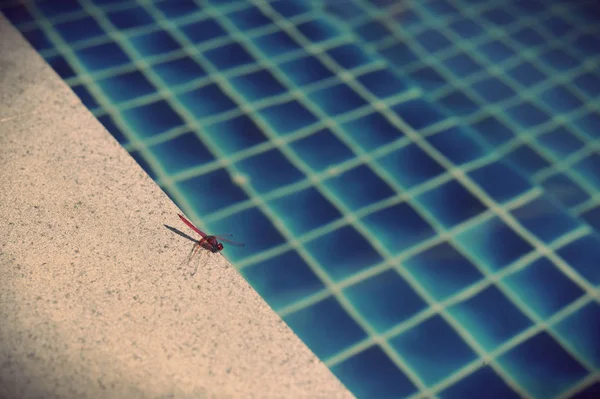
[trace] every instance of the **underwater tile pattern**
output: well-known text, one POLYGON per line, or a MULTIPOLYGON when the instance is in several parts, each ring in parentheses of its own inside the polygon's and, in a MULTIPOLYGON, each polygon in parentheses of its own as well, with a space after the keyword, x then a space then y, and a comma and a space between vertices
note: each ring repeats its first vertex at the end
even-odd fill
POLYGON ((600 68, 600 9, 594 2, 466 0, 229 0, 102 0, 36 1, 0 0, 0 8, 112 134, 187 214, 207 231, 233 231, 246 249, 227 247, 224 254, 263 297, 358 398, 458 398, 471 397, 592 398, 600 393, 600 68))

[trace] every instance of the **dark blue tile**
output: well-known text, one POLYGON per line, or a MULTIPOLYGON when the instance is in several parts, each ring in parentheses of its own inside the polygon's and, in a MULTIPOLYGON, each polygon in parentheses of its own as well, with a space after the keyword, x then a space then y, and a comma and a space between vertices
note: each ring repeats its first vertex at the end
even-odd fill
POLYGON ((364 339, 368 336, 362 329, 347 313, 333 297, 329 298, 293 313, 286 316, 283 319, 300 338, 320 359, 325 360, 364 339), (320 328, 313 328, 316 324, 320 328))
POLYGON ((223 71, 233 68, 254 63, 256 61, 241 44, 236 42, 228 44, 203 52, 206 57, 213 65, 216 69, 223 71))
POLYGON ((215 19, 210 18, 186 24, 180 27, 179 29, 193 44, 198 44, 222 37, 227 36, 227 32, 215 19))
POLYGON ((314 56, 310 55, 294 59, 290 61, 280 64, 279 67, 296 85, 301 86, 313 83, 336 76, 336 75, 325 66, 314 56))
POLYGON ((476 354, 460 337, 447 322, 438 315, 436 315, 413 328, 389 340, 390 344, 427 386, 432 386, 476 359, 476 354))
POLYGON ((434 106, 423 99, 414 99, 393 106, 391 107, 394 112, 410 126, 417 130, 425 128, 445 119, 445 115, 438 111, 434 106))
POLYGON ((306 248, 330 277, 336 281, 340 281, 374 265, 384 260, 373 247, 367 239, 350 226, 346 226, 311 241, 306 244, 306 248))
POLYGON ((143 57, 147 57, 154 56, 170 52, 181 50, 182 48, 170 34, 162 30, 134 36, 129 39, 136 51, 143 57))
POLYGON ((56 56, 48 57, 46 60, 54 70, 61 78, 66 79, 74 77, 76 75, 70 64, 69 64, 61 54, 56 56))
POLYGON ((88 88, 84 85, 78 85, 70 87, 79 98, 86 107, 90 110, 96 109, 99 105, 97 101, 93 95, 89 92, 88 88))
POLYGON ((286 18, 290 18, 299 15, 304 14, 311 11, 311 3, 307 3, 302 0, 277 0, 269 3, 270 7, 277 11, 280 15, 286 18))
POLYGON ((325 112, 330 116, 337 116, 364 106, 368 104, 368 102, 344 83, 334 85, 309 93, 308 97, 314 102, 325 112))
POLYGON ((339 175, 325 180, 323 184, 337 196, 339 201, 345 204, 350 210, 354 211, 394 196, 397 193, 392 188, 366 165, 362 164, 339 175))
POLYGON ((596 74, 592 72, 585 72, 580 75, 574 79, 573 83, 582 91, 588 96, 593 99, 600 96, 600 75, 596 74))
POLYGON ((469 175, 492 199, 500 204, 504 204, 524 194, 533 188, 532 184, 506 163, 501 161, 494 162, 469 172, 469 175))
POLYGON ((466 53, 461 52, 459 54, 449 58, 445 59, 443 63, 449 69, 456 75, 463 78, 467 77, 474 74, 482 71, 483 67, 480 63, 476 61, 466 53))
POLYGON ((473 339, 487 351, 491 352, 532 325, 532 321, 511 302, 496 286, 492 285, 475 295, 450 307, 448 311, 453 318, 458 321, 473 339))
POLYGON ((511 211, 512 215, 530 232, 542 241, 549 243, 582 226, 577 220, 570 216, 562 209, 545 197, 540 197, 511 211))
POLYGON ((271 19, 263 14, 256 6, 251 6, 246 8, 229 13, 227 16, 239 30, 246 31, 262 27, 271 23, 272 23, 271 19))
POLYGON ((277 149, 272 149, 237 162, 235 165, 243 173, 248 175, 250 184, 258 193, 263 194, 284 186, 295 183, 305 178, 304 174, 295 167, 286 157, 282 152, 277 149))
POLYGON ((313 20, 299 24, 296 27, 306 38, 315 43, 320 43, 337 37, 341 35, 341 33, 336 26, 332 24, 323 18, 318 18, 313 20))
POLYGON ((531 63, 529 62, 523 62, 525 63, 520 63, 516 66, 508 70, 507 74, 522 85, 528 88, 532 87, 540 83, 545 81, 548 77, 531 63))
POLYGON ((527 2, 514 1, 514 4, 517 8, 516 12, 518 12, 522 15, 526 16, 535 17, 547 10, 545 3, 535 0, 531 0, 527 2))
POLYGON ((597 382, 593 384, 581 389, 581 390, 569 398, 572 399, 595 399, 599 397, 600 397, 600 382, 597 382))
POLYGON ((156 179, 156 174, 153 169, 147 161, 143 154, 141 154, 138 150, 130 152, 131 157, 137 162, 148 175, 151 179, 156 179))
POLYGON ((408 203, 401 203, 370 214, 362 218, 364 224, 370 232, 373 237, 377 237, 380 242, 385 246, 389 253, 396 254, 419 244, 435 236, 436 232, 408 203))
POLYGON ((438 31, 431 29, 429 29, 424 32, 416 36, 415 39, 424 49, 430 53, 433 53, 447 49, 448 47, 452 46, 452 42, 446 38, 443 34, 438 31))
POLYGON ((249 198, 242 189, 233 182, 228 172, 224 169, 218 169, 218 170, 210 172, 181 181, 176 183, 183 196, 189 200, 199 215, 204 216, 208 216, 214 212, 235 204, 248 200, 249 198))
POLYGON ((316 172, 321 172, 327 168, 343 162, 353 158, 354 153, 328 129, 324 129, 289 144, 292 149, 297 153, 304 162, 316 172))
POLYGON ((246 101, 251 102, 259 101, 264 99, 282 94, 287 92, 287 88, 266 69, 259 70, 235 77, 230 79, 230 83, 236 90, 246 101))
POLYGON ((580 62, 567 54, 567 53, 560 49, 554 49, 546 52, 539 56, 540 60, 542 61, 552 68, 559 72, 565 72, 580 66, 580 62))
POLYGON ((455 6, 451 4, 446 0, 434 0, 421 4, 427 11, 433 15, 438 16, 446 16, 453 15, 461 13, 455 6))
POLYGON ((569 132, 566 128, 561 126, 556 128, 549 132, 537 137, 536 140, 545 150, 549 152, 557 158, 558 161, 583 148, 584 144, 582 141, 569 132))
POLYGON ((495 146, 503 145, 511 140, 515 137, 514 133, 507 127, 499 121, 494 116, 488 116, 472 125, 473 129, 478 132, 480 137, 488 142, 490 145, 495 146))
POLYGON ((207 138, 218 146, 221 151, 228 155, 241 151, 266 142, 268 139, 262 131, 250 117, 246 115, 242 115, 233 118, 229 118, 224 121, 204 127, 204 130, 208 133, 207 138))
POLYGON ((487 21, 495 25, 502 26, 510 25, 515 22, 515 17, 513 16, 502 8, 496 8, 486 11, 481 14, 481 17, 487 21))
POLYGON ((178 173, 188 169, 202 165, 215 160, 212 154, 194 132, 189 132, 164 142, 149 147, 149 150, 162 167, 166 173, 170 175, 178 173))
POLYGON ((409 89, 409 86, 395 74, 388 69, 379 69, 381 70, 372 71, 357 77, 356 79, 370 91, 374 95, 382 99, 402 93, 409 89))
POLYGON ((201 12, 201 8, 195 1, 191 0, 181 0, 173 1, 165 0, 167 1, 155 2, 156 9, 159 9, 166 18, 177 18, 185 16, 189 16, 201 12))
POLYGON ((451 244, 444 242, 426 250, 402 262, 402 265, 436 301, 443 301, 465 289, 484 278, 483 274, 479 271, 475 265, 454 248, 451 244))
MULTIPOLYGON (((596 369, 600 368, 600 340, 597 338, 600 337, 600 304, 597 302, 591 302, 568 316, 555 325, 554 329, 577 353, 580 358, 584 359, 596 369)), ((600 388, 595 392, 600 393, 600 388)))
POLYGON ((546 332, 541 332, 507 352, 499 357, 498 361, 518 384, 524 388, 535 397, 544 398, 554 397, 572 387, 588 374, 587 370, 564 349, 546 332), (533 369, 536 373, 530 373, 533 369))
POLYGON ((347 43, 327 50, 327 54, 336 61, 337 64, 346 69, 350 69, 365 65, 373 61, 373 58, 369 55, 360 47, 351 43, 347 43))
POLYGON ((152 68, 157 75, 170 87, 188 83, 207 76, 206 71, 194 60, 186 56, 172 60, 153 65, 152 68))
POLYGON ((549 162, 530 147, 529 145, 524 144, 519 146, 506 155, 505 159, 507 160, 513 165, 522 173, 527 177, 532 177, 532 175, 550 166, 549 162))
POLYGON ((472 87, 476 93, 477 93, 488 103, 495 103, 507 100, 517 95, 506 83, 495 77, 487 77, 473 84, 472 87))
POLYGON ((415 393, 417 389, 410 379, 400 371, 400 370, 384 352, 379 346, 374 346, 355 355, 332 367, 331 370, 350 391, 359 399, 407 397, 415 393))
POLYGON ((408 73, 412 80, 412 83, 418 85, 422 89, 427 92, 431 92, 439 89, 448 85, 447 80, 431 67, 423 67, 408 73))
POLYGON ((466 19, 460 19, 454 22, 449 25, 450 28, 464 39, 472 39, 478 36, 484 32, 483 28, 473 20, 464 18, 466 19))
POLYGON ((580 213, 580 217, 594 229, 597 231, 595 232, 600 234, 600 206, 597 206, 593 208, 586 211, 581 214, 580 213))
POLYGON ((461 165, 478 159, 486 155, 486 149, 475 140, 471 136, 464 128, 452 127, 434 135, 427 137, 427 141, 448 159, 456 165, 461 165))
POLYGON ((266 107, 258 111, 258 112, 267 122, 277 134, 283 135, 291 133, 308 126, 318 121, 316 117, 299 102, 295 100, 289 101, 266 107))
POLYGON ((367 22, 354 27, 354 31, 363 41, 368 42, 377 42, 389 37, 393 34, 385 25, 377 21, 369 20, 367 22))
POLYGON ((411 144, 386 155, 378 159, 377 163, 385 169, 399 184, 408 189, 434 178, 445 172, 445 169, 436 161, 415 144, 411 144))
POLYGON ((379 50, 379 53, 387 60, 392 64, 397 67, 401 68, 405 67, 410 64, 419 60, 420 58, 409 46, 403 43, 400 43, 384 49, 379 50))
POLYGON ((377 333, 382 333, 407 320, 427 308, 427 304, 411 286, 395 270, 391 269, 344 289, 343 292, 353 306, 377 333))
POLYGON ((25 5, 19 5, 15 4, 15 5, 7 7, 2 7, 2 12, 7 19, 15 25, 17 26, 21 24, 30 23, 35 21, 35 20, 30 13, 28 9, 25 5))
POLYGON ((548 259, 544 257, 533 262, 525 268, 514 273, 504 278, 503 282, 513 294, 517 296, 523 305, 532 311, 544 321, 586 293, 566 275, 562 272, 548 259))
POLYGON ((139 106, 122 111, 122 116, 125 121, 137 135, 143 138, 149 138, 180 126, 184 124, 184 122, 180 115, 173 110, 166 101, 161 100, 148 104, 139 106))
POLYGON ((456 240, 466 249, 467 253, 480 263, 483 267, 492 272, 499 271, 533 250, 532 246, 502 221, 496 217, 480 223, 459 234, 456 240))
POLYGON ((437 395, 442 399, 458 399, 484 397, 487 399, 519 399, 522 397, 511 389, 511 388, 491 367, 487 366, 476 371, 447 388, 437 395))
POLYGON ((557 251, 558 255, 564 259, 568 263, 570 267, 576 271, 591 284, 596 286, 600 285, 600 268, 597 266, 600 265, 600 239, 595 235, 587 235, 563 247, 557 251))
POLYGON ((36 1, 36 5, 40 12, 45 16, 49 18, 55 17, 71 13, 82 11, 83 9, 77 0, 46 1, 36 1))
POLYGON ((325 10, 328 14, 332 15, 337 18, 346 21, 356 19, 360 16, 364 15, 366 11, 364 6, 356 4, 356 2, 350 1, 343 2, 329 2, 323 3, 325 10))
POLYGON ((511 107, 506 110, 507 114, 517 123, 524 128, 532 128, 546 122, 551 121, 551 116, 533 104, 528 102, 521 102, 521 103, 511 107))
POLYGON ((114 42, 106 43, 77 50, 74 52, 88 72, 96 72, 107 69, 124 65, 130 63, 131 61, 121 48, 114 42))
POLYGON ((116 124, 114 120, 110 114, 108 114, 98 117, 98 119, 106 129, 122 146, 128 144, 128 139, 123 133, 120 127, 116 124))
POLYGON ((105 13, 110 21, 117 29, 122 30, 137 28, 157 23, 148 12, 142 7, 136 7, 105 13))
POLYGON ((356 142, 357 142, 364 151, 373 151, 405 136, 400 129, 392 124, 385 116, 378 112, 374 112, 364 116, 350 121, 341 125, 344 131, 356 142))
POLYGON ((478 199, 463 186, 455 180, 452 180, 423 193, 416 197, 416 201, 422 205, 444 228, 448 230, 453 228, 457 225, 477 216, 487 209, 478 199))
POLYGON ((579 118, 574 121, 575 126, 585 135, 590 138, 594 140, 600 138, 600 113, 592 111, 589 111, 579 118))
POLYGON ((56 30, 67 43, 76 43, 79 41, 90 39, 100 36, 106 36, 107 34, 100 26, 93 17, 88 16, 84 18, 80 19, 63 22, 55 25, 56 30))
POLYGON ((326 199, 318 190, 313 187, 312 187, 286 195, 269 201, 269 205, 277 214, 279 218, 294 235, 296 237, 300 236, 334 221, 342 216, 339 210, 326 199))
POLYGON ((302 49, 302 47, 287 34, 282 31, 278 31, 271 33, 252 38, 253 41, 262 52, 269 57, 275 57, 290 52, 302 49))
POLYGON ((294 303, 320 291, 325 289, 324 284, 306 263, 304 259, 295 251, 287 251, 285 253, 245 268, 241 269, 241 273, 244 277, 261 296, 276 312, 294 303))
POLYGON ((592 185, 595 189, 600 190, 600 153, 595 152, 587 156, 575 164, 572 167, 587 183, 592 185))
POLYGON ((230 111, 236 108, 236 104, 216 83, 212 83, 197 89, 176 95, 179 100, 188 111, 193 114, 196 119, 206 118, 230 111))
POLYGON ((545 39, 535 30, 528 26, 518 30, 510 35, 513 39, 519 43, 525 50, 531 48, 547 44, 547 39, 545 39))
POLYGON ((597 32, 593 34, 590 33, 579 36, 576 39, 572 40, 572 45, 574 49, 578 50, 583 57, 594 57, 598 55, 598 50, 600 47, 600 41, 597 36, 598 34, 597 32))
POLYGON ((33 47, 38 51, 46 50, 54 47, 54 45, 47 36, 41 29, 35 28, 35 29, 23 32, 21 33, 25 38, 31 45, 33 47))
POLYGON ((478 49, 482 55, 486 57, 491 64, 497 64, 505 61, 514 56, 515 52, 499 40, 494 40, 479 46, 478 49))
POLYGON ((481 106, 477 104, 474 100, 463 91, 461 90, 454 90, 437 101, 447 110, 451 113, 460 117, 466 117, 473 114, 478 111, 481 110, 481 106))
POLYGON ((540 22, 545 29, 545 30, 557 38, 561 38, 574 30, 576 26, 574 26, 569 23, 564 19, 560 17, 555 15, 551 15, 550 17, 540 22))
POLYGON ((142 72, 136 70, 132 72, 128 72, 102 79, 97 81, 97 84, 109 99, 114 103, 119 103, 131 100, 157 92, 157 90, 146 78, 142 72))
POLYGON ((549 107, 555 114, 566 113, 573 111, 580 108, 584 105, 571 91, 562 86, 554 86, 540 93, 539 97, 543 103, 549 107))

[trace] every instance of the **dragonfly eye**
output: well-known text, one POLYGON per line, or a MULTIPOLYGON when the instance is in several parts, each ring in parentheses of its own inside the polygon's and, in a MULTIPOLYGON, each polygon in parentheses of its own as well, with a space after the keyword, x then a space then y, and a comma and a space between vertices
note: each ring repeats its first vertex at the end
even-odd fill
POLYGON ((223 244, 222 243, 218 243, 217 246, 217 248, 220 252, 223 248, 223 244))

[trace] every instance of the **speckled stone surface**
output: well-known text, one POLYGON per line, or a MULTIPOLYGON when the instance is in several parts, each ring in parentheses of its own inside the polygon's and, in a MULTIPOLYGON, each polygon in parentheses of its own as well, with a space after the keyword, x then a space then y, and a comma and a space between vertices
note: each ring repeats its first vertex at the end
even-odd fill
POLYGON ((351 398, 351 394, 339 382, 220 255, 204 253, 197 276, 191 277, 188 269, 180 267, 192 244, 163 226, 166 224, 184 230, 176 215, 179 210, 81 104, 77 98, 1 15, 0 18, 0 397, 21 398, 351 398))

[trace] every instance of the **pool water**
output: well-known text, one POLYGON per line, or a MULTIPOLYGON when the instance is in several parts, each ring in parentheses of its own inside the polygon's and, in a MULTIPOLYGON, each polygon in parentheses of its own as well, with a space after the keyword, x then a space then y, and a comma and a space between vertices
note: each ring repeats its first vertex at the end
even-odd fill
POLYGON ((589 1, 487 0, 259 0, 126 0, 90 0, 36 1, 0 0, 0 9, 66 82, 106 128, 198 226, 210 232, 232 232, 247 248, 226 247, 225 255, 278 314, 358 398, 600 397, 600 7, 589 1))

